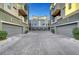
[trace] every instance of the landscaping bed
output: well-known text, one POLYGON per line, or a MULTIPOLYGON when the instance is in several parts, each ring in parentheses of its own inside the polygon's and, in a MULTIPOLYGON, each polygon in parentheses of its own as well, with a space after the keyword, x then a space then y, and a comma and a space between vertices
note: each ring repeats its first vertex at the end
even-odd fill
POLYGON ((7 37, 8 33, 5 31, 0 31, 0 41, 3 40, 5 40, 7 37))
POLYGON ((77 28, 74 28, 72 32, 75 39, 79 40, 79 28, 75 27, 77 28))

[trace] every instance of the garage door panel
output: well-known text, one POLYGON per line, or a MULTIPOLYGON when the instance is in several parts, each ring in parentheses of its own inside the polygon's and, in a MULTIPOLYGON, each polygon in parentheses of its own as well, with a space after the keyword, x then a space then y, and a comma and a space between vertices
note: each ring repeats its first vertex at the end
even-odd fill
POLYGON ((72 32, 72 31, 76 26, 77 28, 77 24, 71 24, 69 25, 62 26, 58 27, 55 28, 57 28, 56 31, 57 34, 65 35, 69 37, 73 37, 72 32))
POLYGON ((12 36, 17 34, 21 34, 23 31, 23 27, 19 26, 11 25, 2 23, 4 24, 2 24, 3 30, 8 32, 8 36, 12 36))

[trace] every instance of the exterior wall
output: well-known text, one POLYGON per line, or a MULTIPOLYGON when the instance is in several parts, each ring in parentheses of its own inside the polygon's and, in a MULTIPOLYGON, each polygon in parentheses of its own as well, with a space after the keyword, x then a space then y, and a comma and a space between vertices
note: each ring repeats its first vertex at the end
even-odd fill
POLYGON ((18 17, 18 13, 17 4, 13 3, 15 4, 9 3, 5 3, 4 6, 4 10, 18 17))
POLYGON ((18 14, 18 9, 17 5, 19 4, 13 3, 0 3, 0 8, 4 10, 13 15, 21 19, 21 18, 18 14))
MULTIPOLYGON (((12 4, 8 3, 0 3, 0 30, 3 30, 3 23, 14 25, 16 25, 18 27, 19 26, 23 27, 23 32, 25 32, 25 30, 28 30, 28 22, 27 21, 29 20, 23 17, 24 16, 19 15, 18 9, 19 7, 18 8, 19 4, 15 3, 10 3, 12 4), (26 22, 23 22, 24 19, 26 19, 26 22), (11 7, 10 9, 8 8, 8 4, 10 8, 11 7)), ((22 6, 24 6, 23 4, 22 6)), ((24 8, 23 7, 23 9, 24 9, 24 8)))
MULTIPOLYGON (((77 13, 71 16, 73 16, 65 17, 66 16, 79 9, 77 7, 79 4, 78 3, 74 3, 72 4, 72 9, 68 10, 68 4, 59 4, 60 5, 60 9, 61 9, 61 17, 60 16, 57 16, 54 18, 55 19, 58 21, 55 24, 62 24, 62 23, 73 22, 73 21, 78 21, 79 18, 78 16, 79 15, 79 13, 77 13), (63 9, 64 6, 65 5, 65 8, 63 9), (70 13, 68 14, 68 13, 70 13), (63 15, 65 15, 63 16, 63 15), (67 15, 66 14, 67 14, 67 15), (65 18, 64 17, 65 17, 65 18)), ((53 18, 53 17, 52 17, 53 18)))
POLYGON ((42 16, 38 17, 39 16, 33 16, 32 20, 33 19, 32 21, 31 19, 31 27, 33 28, 40 29, 40 30, 44 28, 47 29, 48 27, 48 20, 46 16, 42 16))
POLYGON ((17 4, 19 3, 0 3, 0 5, 1 9, 2 9, 11 14, 15 16, 20 19, 22 19, 22 21, 24 21, 24 17, 20 15, 19 14, 18 9, 20 8, 24 10, 24 4, 19 4, 21 3, 17 4))
POLYGON ((65 5, 66 9, 65 7, 65 14, 66 16, 72 13, 73 12, 74 12, 79 9, 78 5, 79 7, 79 3, 71 3, 71 9, 69 9, 69 4, 67 2, 65 5))
POLYGON ((79 15, 78 17, 79 13, 78 13, 76 14, 75 14, 69 17, 67 17, 63 19, 60 18, 54 25, 58 25, 67 23, 72 22, 79 21, 79 15))
MULTIPOLYGON (((21 19, 16 18, 15 16, 11 15, 10 14, 5 12, 6 11, 0 10, 0 21, 1 25, 3 21, 5 23, 10 23, 14 25, 23 26, 22 24, 23 24, 21 19)), ((1 27, 3 26, 0 26, 1 30, 2 28, 1 27)))
POLYGON ((60 4, 61 14, 60 16, 63 17, 65 16, 65 9, 64 11, 65 7, 65 3, 60 3, 59 6, 60 4))

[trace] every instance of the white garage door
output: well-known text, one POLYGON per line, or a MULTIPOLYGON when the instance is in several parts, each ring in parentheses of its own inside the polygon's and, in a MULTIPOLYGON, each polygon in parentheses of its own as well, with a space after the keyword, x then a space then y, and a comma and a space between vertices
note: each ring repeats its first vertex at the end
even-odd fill
POLYGON ((11 25, 7 24, 3 24, 5 23, 2 24, 3 30, 8 32, 8 36, 14 36, 14 35, 23 33, 23 27, 19 26, 15 26, 10 24, 11 25))
POLYGON ((61 26, 57 27, 56 32, 58 34, 65 35, 69 37, 73 37, 73 36, 72 32, 73 28, 77 27, 77 23, 73 24, 72 24, 61 26))

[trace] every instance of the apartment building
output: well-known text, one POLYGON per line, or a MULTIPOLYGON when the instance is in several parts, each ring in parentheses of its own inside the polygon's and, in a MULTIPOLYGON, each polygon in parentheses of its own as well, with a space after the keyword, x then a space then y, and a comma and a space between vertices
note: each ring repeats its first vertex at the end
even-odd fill
POLYGON ((32 16, 31 25, 31 30, 38 30, 39 24, 39 17, 37 16, 32 16))
POLYGON ((50 4, 55 7, 53 7, 53 9, 51 8, 51 10, 53 10, 53 12, 51 12, 51 16, 52 17, 51 20, 53 20, 53 21, 51 21, 52 22, 52 29, 55 29, 55 32, 57 34, 65 35, 69 37, 73 37, 73 35, 72 35, 72 31, 75 27, 79 27, 79 7, 78 7, 79 6, 79 3, 64 3, 64 5, 62 5, 62 3, 59 4, 59 8, 57 6, 58 3, 56 3, 55 5, 50 4), (59 11, 56 11, 57 9, 60 9, 60 15, 58 15, 58 13, 59 11), (55 11, 53 9, 55 9, 55 11), (60 4, 61 4, 61 5, 60 4), (62 5, 62 6, 61 5, 62 5), (58 18, 59 17, 59 18, 58 18))
POLYGON ((48 21, 49 23, 48 18, 47 16, 40 16, 39 19, 39 25, 40 29, 44 30, 48 30, 48 21))
POLYGON ((48 20, 47 16, 38 16, 40 17, 36 16, 33 16, 31 23, 32 26, 31 26, 33 30, 48 30, 48 20))
POLYGON ((23 33, 26 31, 24 30, 28 30, 28 9, 24 8, 26 7, 26 4, 19 3, 21 4, 17 3, 0 3, 0 31, 7 31, 8 32, 8 36, 11 36, 23 33))

